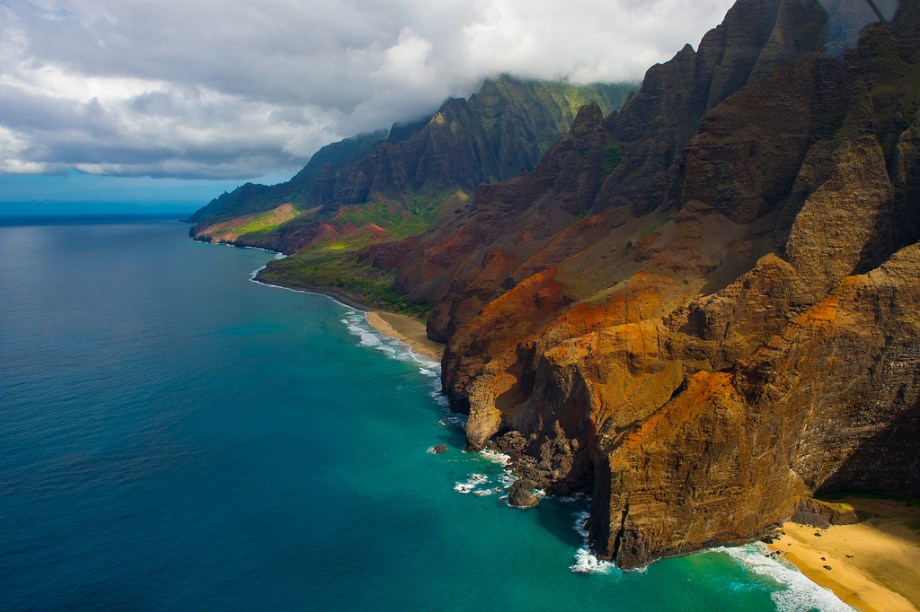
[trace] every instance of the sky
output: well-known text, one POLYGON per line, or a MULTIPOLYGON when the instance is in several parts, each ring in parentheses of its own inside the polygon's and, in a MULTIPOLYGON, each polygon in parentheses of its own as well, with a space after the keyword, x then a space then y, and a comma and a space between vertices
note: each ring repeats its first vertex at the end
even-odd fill
POLYGON ((721 21, 732 0, 365 0, 0 0, 0 214, 63 202, 104 201, 118 207, 127 202, 151 206, 160 201, 195 207, 245 181, 276 183, 294 174, 319 147, 339 139, 430 114, 447 96, 468 96, 486 77, 506 73, 524 77, 568 80, 576 83, 638 81, 650 65, 670 59, 686 42, 696 46, 703 34, 721 21))

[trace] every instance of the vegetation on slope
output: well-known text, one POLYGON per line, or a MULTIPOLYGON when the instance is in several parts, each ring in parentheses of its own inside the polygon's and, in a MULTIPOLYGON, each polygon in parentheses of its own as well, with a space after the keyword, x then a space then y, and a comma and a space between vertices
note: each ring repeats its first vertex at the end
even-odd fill
POLYGON ((424 318, 431 310, 432 304, 413 304, 407 301, 406 296, 394 290, 395 272, 380 269, 359 261, 354 255, 364 244, 360 241, 352 242, 337 242, 318 245, 287 258, 274 261, 257 275, 258 280, 285 286, 316 290, 373 308, 424 318))
MULTIPOLYGON (((628 84, 579 86, 561 82, 524 81, 505 76, 487 82, 469 99, 448 99, 432 117, 413 123, 393 126, 388 132, 361 136, 330 145, 319 151, 305 168, 286 183, 273 186, 247 184, 216 199, 189 219, 198 223, 190 232, 198 239, 264 247, 299 256, 299 263, 271 264, 268 271, 279 282, 301 286, 342 288, 346 282, 345 268, 360 279, 369 279, 351 257, 357 249, 378 242, 403 238, 424 232, 443 212, 462 209, 479 183, 503 181, 532 170, 543 154, 567 131, 579 108, 592 101, 606 114, 620 107, 635 86, 628 84), (296 210, 296 216, 275 214, 281 210, 296 210)), ((377 274, 366 288, 365 301, 382 300, 378 286, 386 281, 377 274)), ((610 149, 608 164, 615 165, 619 158, 619 149, 610 149)), ((359 298, 364 292, 356 285, 351 287, 353 297, 359 298)))

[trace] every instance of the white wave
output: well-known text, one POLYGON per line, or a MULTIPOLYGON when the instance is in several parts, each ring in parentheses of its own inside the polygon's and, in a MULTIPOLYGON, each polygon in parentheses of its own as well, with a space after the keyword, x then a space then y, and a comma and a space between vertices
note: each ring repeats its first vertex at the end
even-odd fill
POLYGON ((438 421, 438 425, 465 428, 467 416, 450 412, 448 399, 442 392, 440 380, 441 370, 440 363, 415 352, 410 345, 381 333, 368 322, 366 313, 362 311, 350 310, 344 319, 340 319, 348 331, 359 338, 359 345, 379 350, 385 353, 389 357, 403 362, 416 364, 419 368, 419 373, 431 379, 431 390, 428 396, 443 410, 443 415, 438 421))
MULTIPOLYGON (((353 336, 358 336, 358 345, 382 351, 390 358, 418 365, 420 374, 431 379, 432 385, 429 396, 443 411, 444 415, 437 423, 442 426, 453 426, 465 428, 467 416, 450 412, 448 398, 442 393, 440 381, 441 370, 440 363, 415 352, 410 345, 381 333, 368 322, 366 312, 358 310, 327 295, 305 290, 291 288, 258 281, 254 278, 262 268, 252 273, 250 280, 268 286, 300 293, 311 293, 323 296, 337 303, 345 309, 345 315, 339 320, 353 336)), ((276 258, 284 257, 284 253, 277 253, 276 258)))
POLYGON ((479 453, 484 459, 503 466, 507 466, 511 459, 510 455, 505 454, 494 450, 486 449, 479 451, 479 453))
POLYGON ((462 494, 468 494, 476 489, 479 485, 486 484, 489 482, 488 476, 480 473, 474 473, 469 475, 468 479, 465 481, 455 483, 453 489, 462 494))
POLYGON ((589 512, 583 511, 574 514, 575 518, 574 529, 585 541, 589 536, 589 532, 587 528, 587 522, 590 516, 589 512))
POLYGON ((428 395, 435 403, 443 408, 447 408, 451 403, 447 401, 447 396, 441 393, 441 379, 439 378, 433 381, 431 387, 432 387, 431 391, 428 395))
POLYGON ((228 242, 223 242, 228 246, 232 246, 236 248, 259 251, 275 255, 276 260, 278 258, 277 255, 282 255, 282 258, 285 257, 284 254, 274 250, 262 247, 246 245, 240 245, 228 242))
POLYGON ((575 521, 573 527, 576 532, 582 537, 583 545, 576 550, 573 563, 570 567, 571 571, 578 573, 599 573, 606 574, 615 566, 612 562, 598 559, 596 555, 591 551, 589 533, 587 528, 587 524, 590 514, 586 511, 574 513, 575 521))
MULTIPOLYGON (((223 246, 244 249, 261 251, 266 253, 273 254, 275 260, 286 258, 288 256, 283 253, 260 247, 240 245, 235 244, 230 242, 222 241, 213 242, 209 241, 201 241, 195 240, 196 243, 214 246, 223 246)), ((267 267, 267 263, 250 273, 249 280, 267 286, 275 286, 268 283, 264 283, 255 279, 258 273, 267 267)))
POLYGON ((474 495, 482 497, 489 496, 493 494, 493 490, 491 489, 478 489, 473 491, 474 495))
POLYGON ((594 555, 588 547, 580 547, 575 554, 573 563, 570 567, 571 571, 578 573, 596 573, 605 574, 609 572, 613 566, 612 562, 600 560, 594 555))
POLYGON ((359 337, 359 345, 379 350, 385 353, 390 357, 400 361, 417 364, 420 369, 420 373, 429 377, 440 380, 440 364, 415 352, 410 345, 381 333, 368 323, 366 312, 352 311, 343 322, 351 333, 359 337))
MULTIPOLYGON (((301 294, 317 295, 329 299, 348 311, 350 313, 356 312, 351 305, 344 303, 329 295, 315 291, 279 285, 269 282, 264 282, 256 279, 255 276, 267 266, 263 266, 251 274, 250 280, 263 286, 269 287, 301 294)), ((282 253, 278 253, 275 258, 279 259, 288 257, 282 253), (279 258, 277 255, 283 255, 279 258)))
POLYGON ((727 554, 734 560, 756 575, 767 578, 784 588, 770 595, 779 610, 785 612, 804 612, 812 610, 819 610, 823 612, 851 612, 852 608, 843 603, 833 592, 812 582, 795 568, 787 565, 780 561, 765 556, 766 548, 762 545, 757 543, 741 547, 720 547, 713 550, 727 554))

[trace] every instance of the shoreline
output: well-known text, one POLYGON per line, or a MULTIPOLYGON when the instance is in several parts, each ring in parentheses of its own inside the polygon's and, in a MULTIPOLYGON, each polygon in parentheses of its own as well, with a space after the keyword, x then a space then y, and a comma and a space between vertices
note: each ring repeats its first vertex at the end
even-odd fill
POLYGON ((333 289, 300 286, 295 284, 276 281, 268 281, 258 278, 258 270, 252 277, 253 282, 300 292, 311 293, 328 297, 344 305, 364 312, 370 325, 379 332, 384 335, 409 345, 415 352, 440 364, 446 345, 428 339, 425 323, 408 315, 379 310, 333 289))
MULTIPOLYGON (((852 505, 860 512, 871 516, 854 525, 836 525, 823 529, 788 522, 780 526, 783 534, 766 546, 811 582, 830 591, 845 604, 856 610, 894 612, 920 611, 920 548, 920 507, 897 501, 849 497, 840 500, 852 505)), ((269 286, 325 296, 343 305, 363 312, 369 325, 383 335, 408 345, 413 351, 440 364, 446 346, 428 339, 425 323, 408 315, 379 310, 337 290, 261 279, 256 276, 261 269, 254 272, 251 280, 269 286)), ((270 249, 226 243, 220 243, 239 248, 250 248, 276 253, 270 249)))
POLYGON ((297 292, 308 293, 325 296, 341 304, 358 310, 364 312, 373 312, 374 308, 340 292, 325 288, 302 286, 291 283, 286 283, 279 281, 268 281, 257 277, 261 268, 252 274, 252 281, 266 286, 282 288, 297 292))
POLYGON ((427 336, 425 324, 411 316, 383 311, 372 310, 366 312, 368 323, 382 334, 408 344, 413 350, 423 356, 431 359, 440 364, 444 351, 445 345, 431 340, 427 336))
POLYGON ((864 519, 853 525, 833 525, 824 529, 787 522, 781 526, 782 533, 768 547, 794 566, 809 580, 832 591, 841 601, 857 610, 874 611, 917 611, 920 607, 920 506, 898 501, 845 496, 841 501, 853 506, 864 519))

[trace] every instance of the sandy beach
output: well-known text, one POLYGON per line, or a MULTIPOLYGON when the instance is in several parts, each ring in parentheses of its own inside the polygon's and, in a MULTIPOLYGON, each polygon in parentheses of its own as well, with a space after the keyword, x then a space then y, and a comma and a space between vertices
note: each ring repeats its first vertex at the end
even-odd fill
POLYGON ((842 601, 858 610, 897 611, 914 611, 920 609, 920 506, 894 501, 848 497, 840 500, 853 506, 858 511, 872 516, 854 525, 836 525, 824 530, 787 522, 782 527, 786 535, 774 541, 771 548, 782 553, 782 557, 796 566, 807 577, 816 583, 832 590, 842 601))
POLYGON ((368 311, 367 316, 368 322, 376 329, 386 335, 404 342, 408 344, 419 354, 432 359, 440 363, 444 350, 444 344, 434 342, 427 337, 425 324, 414 318, 406 315, 377 311, 368 311))

